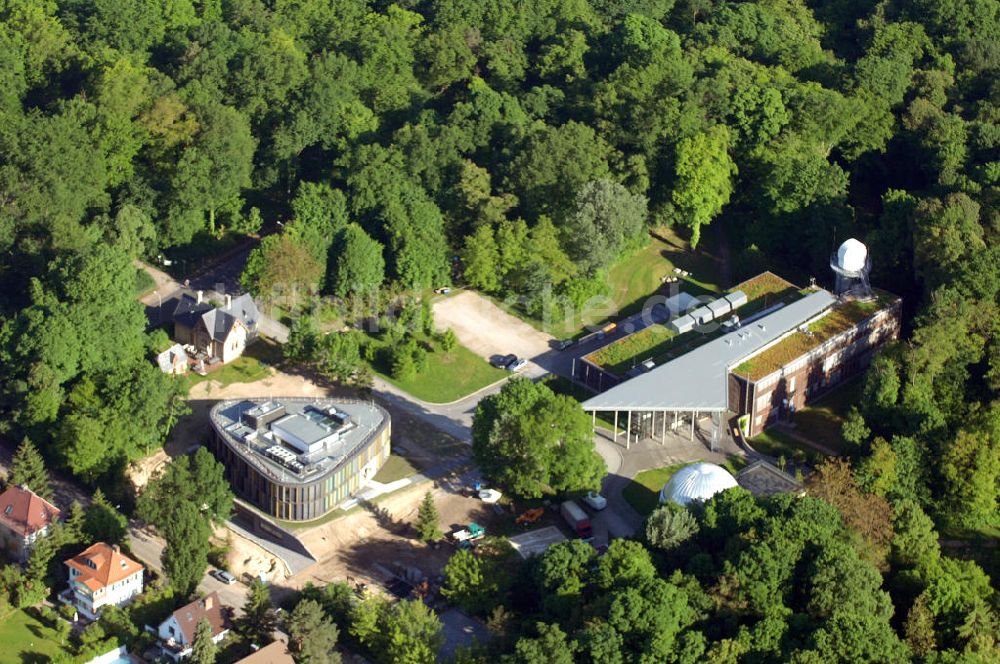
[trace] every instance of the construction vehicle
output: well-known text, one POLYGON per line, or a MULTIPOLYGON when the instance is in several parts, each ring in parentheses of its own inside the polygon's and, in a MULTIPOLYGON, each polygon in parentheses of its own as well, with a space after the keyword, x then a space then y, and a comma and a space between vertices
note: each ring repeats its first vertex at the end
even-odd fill
POLYGON ((544 515, 544 507, 539 507, 527 510, 517 517, 515 521, 517 525, 527 526, 536 522, 544 515))
POLYGON ((575 502, 570 499, 562 503, 560 511, 563 517, 577 535, 583 539, 588 539, 592 537, 592 529, 589 518, 582 508, 575 502))
POLYGON ((467 527, 451 533, 451 538, 460 544, 467 542, 471 542, 483 538, 486 532, 484 527, 476 523, 470 523, 467 527))

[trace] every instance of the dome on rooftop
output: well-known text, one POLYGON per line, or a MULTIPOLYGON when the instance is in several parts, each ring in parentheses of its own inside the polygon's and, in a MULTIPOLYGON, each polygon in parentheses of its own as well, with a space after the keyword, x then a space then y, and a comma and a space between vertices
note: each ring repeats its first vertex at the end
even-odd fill
POLYGON ((859 272, 863 270, 866 264, 868 255, 868 251, 865 245, 857 239, 851 238, 841 244, 837 252, 837 265, 843 270, 849 272, 859 272))
POLYGON ((662 489, 660 493, 660 503, 671 501, 685 506, 694 501, 702 501, 707 500, 716 494, 730 488, 738 486, 736 480, 727 470, 715 464, 699 462, 687 466, 677 471, 662 489))

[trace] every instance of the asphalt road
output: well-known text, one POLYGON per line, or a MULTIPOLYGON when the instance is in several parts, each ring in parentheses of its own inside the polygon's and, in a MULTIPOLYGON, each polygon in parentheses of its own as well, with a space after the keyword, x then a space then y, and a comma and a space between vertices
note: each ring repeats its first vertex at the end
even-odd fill
MULTIPOLYGON (((132 553, 159 575, 163 576, 161 558, 165 542, 157 535, 133 522, 129 526, 129 543, 132 553)), ((198 590, 204 593, 217 592, 222 603, 234 608, 236 615, 240 615, 246 597, 247 587, 241 580, 233 584, 225 584, 207 573, 198 586, 198 590)))

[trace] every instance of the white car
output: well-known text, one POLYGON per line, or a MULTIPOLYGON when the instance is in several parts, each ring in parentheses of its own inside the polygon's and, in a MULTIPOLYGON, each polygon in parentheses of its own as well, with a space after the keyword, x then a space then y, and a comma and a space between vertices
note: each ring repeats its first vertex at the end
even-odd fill
POLYGON ((231 574, 227 571, 223 570, 215 570, 213 574, 218 580, 228 585, 236 583, 236 578, 231 574))
POLYGON ((583 499, 585 503, 593 509, 599 511, 605 509, 607 505, 607 501, 605 497, 598 493, 590 490, 583 499))
POLYGON ((497 503, 502 496, 501 492, 494 489, 483 489, 478 492, 479 499, 488 504, 497 503))
POLYGON ((527 366, 528 362, 525 358, 519 358, 514 361, 507 366, 506 369, 511 372, 516 372, 522 369, 527 366))

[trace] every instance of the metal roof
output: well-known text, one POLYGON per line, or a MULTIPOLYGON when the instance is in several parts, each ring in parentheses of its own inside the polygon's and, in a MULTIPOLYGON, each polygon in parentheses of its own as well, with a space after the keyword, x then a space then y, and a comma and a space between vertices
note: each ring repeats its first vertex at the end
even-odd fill
POLYGON ((774 342, 832 306, 837 299, 828 291, 818 290, 758 320, 708 342, 646 373, 624 382, 582 403, 585 411, 617 410, 722 411, 728 408, 727 377, 730 368, 774 342))

